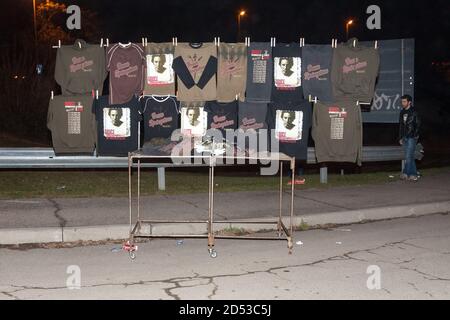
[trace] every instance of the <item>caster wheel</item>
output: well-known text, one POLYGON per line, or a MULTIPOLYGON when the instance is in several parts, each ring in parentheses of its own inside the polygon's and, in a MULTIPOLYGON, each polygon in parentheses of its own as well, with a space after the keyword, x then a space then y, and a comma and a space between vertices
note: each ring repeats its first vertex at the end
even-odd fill
POLYGON ((217 257, 217 253, 216 250, 212 249, 208 249, 209 253, 211 258, 215 258, 217 257))
POLYGON ((131 260, 135 260, 136 259, 136 255, 135 251, 129 251, 129 255, 131 259, 131 260))

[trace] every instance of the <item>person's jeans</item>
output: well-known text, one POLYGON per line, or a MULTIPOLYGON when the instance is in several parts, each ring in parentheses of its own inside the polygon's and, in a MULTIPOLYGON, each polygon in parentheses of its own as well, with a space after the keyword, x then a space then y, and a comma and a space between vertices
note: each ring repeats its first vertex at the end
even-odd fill
POLYGON ((405 165, 402 173, 408 176, 417 176, 417 170, 415 162, 415 151, 417 142, 417 138, 403 138, 403 146, 405 154, 405 165))

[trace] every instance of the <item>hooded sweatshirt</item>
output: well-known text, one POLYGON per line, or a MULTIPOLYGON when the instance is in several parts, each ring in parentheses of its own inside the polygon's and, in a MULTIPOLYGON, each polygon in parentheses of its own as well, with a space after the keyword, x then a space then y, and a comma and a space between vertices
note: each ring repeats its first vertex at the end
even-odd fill
POLYGON ((340 101, 345 100, 354 102, 358 101, 368 103, 372 102, 376 81, 378 75, 380 59, 379 58, 379 53, 377 49, 358 45, 357 39, 353 38, 346 43, 340 44, 334 49, 331 75, 334 99, 340 101))
POLYGON ((103 83, 107 75, 105 64, 105 53, 103 48, 98 45, 87 44, 84 40, 77 39, 73 45, 65 45, 57 50, 55 69, 55 80, 61 87, 62 95, 74 95, 87 93, 91 94, 93 90, 99 90, 99 94, 102 94, 103 83))

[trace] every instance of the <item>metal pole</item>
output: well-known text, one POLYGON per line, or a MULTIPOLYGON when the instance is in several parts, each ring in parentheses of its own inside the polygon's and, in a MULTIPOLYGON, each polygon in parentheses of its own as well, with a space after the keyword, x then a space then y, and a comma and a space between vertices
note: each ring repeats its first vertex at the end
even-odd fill
POLYGON ((239 42, 240 36, 240 25, 241 15, 239 11, 238 18, 238 35, 237 42, 239 42))
POLYGON ((325 166, 320 168, 320 183, 325 184, 327 183, 327 167, 325 166))
POLYGON ((140 183, 140 179, 141 171, 140 173, 141 167, 141 161, 142 160, 138 159, 138 192, 137 208, 137 212, 138 222, 140 219, 140 188, 141 190, 140 183))
POLYGON ((282 186, 283 180, 283 163, 284 162, 280 161, 280 180, 279 199, 279 215, 278 228, 278 232, 279 236, 281 232, 282 212, 282 200, 283 194, 282 196, 283 190, 283 184, 282 186))
POLYGON ((37 65, 38 61, 37 61, 38 59, 37 57, 38 53, 38 43, 37 30, 37 26, 36 9, 36 0, 33 0, 33 16, 34 34, 35 54, 35 62, 37 65))
POLYGON ((128 168, 129 192, 129 212, 130 230, 130 235, 131 237, 132 227, 132 184, 131 180, 132 164, 132 158, 129 153, 128 160, 128 168))
POLYGON ((166 189, 165 182, 165 168, 163 167, 159 167, 157 168, 158 182, 158 190, 163 191, 167 190, 166 189))

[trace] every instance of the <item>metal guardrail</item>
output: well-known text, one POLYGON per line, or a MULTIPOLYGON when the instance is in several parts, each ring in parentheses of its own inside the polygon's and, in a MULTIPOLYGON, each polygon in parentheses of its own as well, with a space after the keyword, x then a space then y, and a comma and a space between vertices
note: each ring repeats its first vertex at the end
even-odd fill
MULTIPOLYGON (((93 168, 128 168, 128 157, 81 156, 56 156, 52 148, 0 148, 0 169, 48 169, 93 168)), ((363 149, 363 158, 361 162, 400 161, 404 160, 404 154, 402 146, 365 146, 363 149)), ((168 167, 180 166, 170 163, 144 163, 142 167, 149 167, 158 168, 158 185, 160 190, 165 190, 165 168, 168 167)), ((308 155, 307 164, 316 164, 315 149, 311 147, 308 150, 308 155)), ((327 167, 322 167, 320 171, 321 178, 321 182, 326 183, 327 179, 327 167)), ((416 159, 420 160, 423 156, 423 148, 421 144, 418 144, 416 150, 416 159)))

